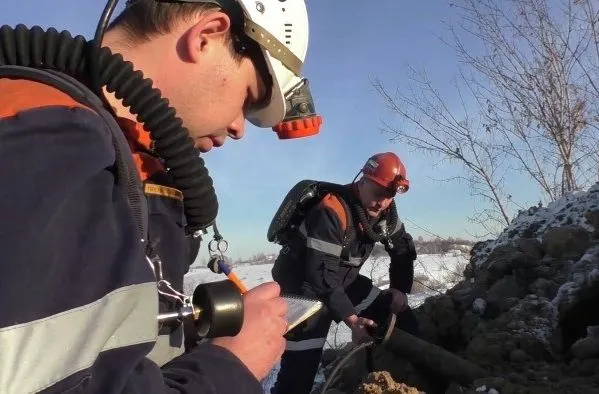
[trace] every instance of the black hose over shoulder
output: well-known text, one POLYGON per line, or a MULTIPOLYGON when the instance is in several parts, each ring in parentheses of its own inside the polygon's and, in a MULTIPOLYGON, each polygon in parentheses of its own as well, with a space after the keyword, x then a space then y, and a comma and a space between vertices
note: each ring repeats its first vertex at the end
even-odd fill
MULTIPOLYGON (((345 186, 333 183, 325 182, 320 182, 319 187, 322 192, 326 193, 330 192, 344 199, 350 208, 352 215, 353 216, 357 217, 368 237, 375 242, 385 241, 386 234, 383 232, 376 232, 373 228, 367 215, 359 200, 350 189, 345 186)), ((398 216, 395 201, 392 200, 386 220, 387 229, 394 229, 398 222, 398 216)))
POLYGON ((120 54, 112 54, 108 47, 94 48, 93 41, 88 41, 82 36, 72 37, 68 31, 59 32, 53 28, 44 31, 41 27, 35 26, 30 29, 20 23, 16 28, 4 25, 0 29, 0 65, 10 65, 49 69, 67 74, 94 89, 92 81, 96 79, 100 87, 104 87, 124 103, 150 133, 151 138, 154 142, 154 151, 163 160, 177 187, 184 195, 184 209, 188 224, 187 231, 191 233, 213 224, 218 212, 218 203, 212 180, 202 159, 194 148, 193 143, 181 119, 177 117, 175 109, 169 106, 168 100, 162 98, 159 90, 152 87, 152 80, 143 77, 142 71, 134 71, 131 63, 124 60, 120 54), (98 73, 92 76, 92 70, 98 73))

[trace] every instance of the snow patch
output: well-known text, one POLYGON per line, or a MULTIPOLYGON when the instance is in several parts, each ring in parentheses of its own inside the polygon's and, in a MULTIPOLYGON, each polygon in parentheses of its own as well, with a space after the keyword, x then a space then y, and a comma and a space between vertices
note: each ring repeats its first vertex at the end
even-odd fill
POLYGON ((533 294, 529 294, 522 301, 510 309, 509 313, 517 318, 508 325, 508 329, 517 335, 523 335, 535 338, 541 342, 549 345, 555 327, 557 323, 557 310, 553 304, 544 298, 541 298, 533 294))
POLYGON ((571 266, 570 273, 568 280, 559 287, 556 295, 551 302, 554 307, 558 308, 563 305, 570 305, 575 301, 580 291, 590 286, 599 280, 599 245, 595 245, 588 249, 584 255, 576 262, 571 266))
MULTIPOLYGON (((415 262, 414 276, 424 276, 437 284, 436 290, 429 289, 425 291, 407 295, 409 304, 413 309, 422 304, 428 297, 439 294, 455 284, 447 279, 462 277, 461 266, 467 262, 467 257, 461 253, 448 255, 420 255, 415 262)), ((271 271, 273 262, 262 264, 241 264, 233 267, 234 271, 249 289, 265 282, 272 281, 271 271)), ((381 289, 389 288, 389 277, 388 273, 390 262, 390 257, 377 257, 366 260, 359 273, 372 279, 373 283, 381 289)), ((184 277, 184 288, 185 294, 192 294, 196 286, 201 283, 222 280, 227 277, 222 274, 216 274, 204 267, 196 267, 184 277)), ((351 330, 343 323, 337 324, 332 322, 324 348, 341 348, 351 341, 351 330)), ((278 363, 262 382, 264 393, 269 393, 271 388, 274 384, 279 368, 278 363)), ((322 369, 320 367, 315 380, 314 387, 324 383, 325 379, 322 369)))
POLYGON ((484 299, 480 298, 476 298, 473 302, 472 307, 473 312, 479 316, 483 315, 486 308, 486 302, 484 299))
POLYGON ((594 227, 586 220, 584 213, 588 211, 599 210, 599 184, 595 184, 586 191, 573 192, 565 195, 547 205, 547 207, 532 207, 519 213, 499 236, 496 240, 491 240, 486 242, 482 249, 477 251, 473 260, 477 266, 483 263, 493 249, 501 245, 507 244, 514 239, 525 235, 530 238, 535 237, 541 242, 540 236, 549 228, 570 225, 577 225, 590 232, 594 232, 594 227))

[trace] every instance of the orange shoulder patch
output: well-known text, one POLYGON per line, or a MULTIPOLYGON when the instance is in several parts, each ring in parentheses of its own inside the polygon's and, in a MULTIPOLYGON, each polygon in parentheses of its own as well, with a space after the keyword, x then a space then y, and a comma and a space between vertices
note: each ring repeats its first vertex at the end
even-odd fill
MULTIPOLYGON (((13 117, 24 111, 36 108, 59 106, 70 108, 84 108, 92 111, 94 110, 78 102, 64 92, 51 86, 38 82, 22 79, 0 78, 0 119, 4 118, 13 117)), ((126 119, 117 119, 118 122, 126 136, 132 152, 135 164, 142 181, 144 181, 157 172, 164 171, 164 167, 159 160, 144 152, 143 149, 149 149, 150 143, 149 133, 141 131, 142 127, 134 122, 126 119)))
POLYGON ((0 114, 0 118, 3 118, 15 116, 20 112, 35 108, 54 106, 62 106, 70 108, 84 108, 91 109, 79 103, 67 94, 51 86, 38 82, 22 79, 18 79, 0 78, 0 114))
POLYGON ((330 193, 325 195, 321 202, 322 205, 329 208, 335 212, 339 219, 343 230, 345 231, 347 227, 347 222, 346 211, 343 205, 337 197, 330 193))

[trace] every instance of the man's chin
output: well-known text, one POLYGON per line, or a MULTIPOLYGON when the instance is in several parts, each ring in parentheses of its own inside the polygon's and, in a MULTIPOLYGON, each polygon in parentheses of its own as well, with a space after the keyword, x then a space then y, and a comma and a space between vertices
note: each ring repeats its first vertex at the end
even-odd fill
POLYGON ((210 151, 213 147, 213 144, 210 138, 208 138, 202 137, 204 138, 197 139, 195 142, 194 146, 196 150, 197 151, 201 153, 205 153, 210 151))
POLYGON ((375 210, 367 209, 367 213, 370 217, 375 218, 379 216, 380 216, 381 212, 380 210, 375 210))

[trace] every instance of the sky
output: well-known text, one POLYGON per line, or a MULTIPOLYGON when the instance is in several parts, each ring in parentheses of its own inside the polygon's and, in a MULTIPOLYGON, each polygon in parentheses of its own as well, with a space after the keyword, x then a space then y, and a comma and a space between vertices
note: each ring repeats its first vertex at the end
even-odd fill
MULTIPOLYGON (((469 237, 483 231, 468 220, 478 202, 472 198, 467 185, 456 182, 439 182, 438 179, 461 175, 461 169, 455 165, 439 164, 438 158, 414 152, 398 143, 392 143, 381 129, 382 121, 392 121, 393 117, 371 84, 373 78, 379 78, 391 89, 406 82, 407 67, 425 68, 449 104, 458 100, 450 82, 456 71, 456 60, 451 50, 437 36, 447 37, 447 28, 444 23, 457 18, 448 1, 388 0, 369 2, 350 0, 307 0, 310 29, 310 40, 303 73, 309 80, 317 111, 324 117, 320 135, 303 139, 279 140, 271 129, 260 129, 247 124, 245 137, 237 141, 230 140, 222 147, 202 155, 214 181, 220 204, 218 228, 229 244, 228 255, 232 258, 248 257, 256 253, 278 251, 280 247, 267 241, 266 232, 272 218, 287 191, 301 179, 315 179, 342 183, 351 182, 369 156, 377 152, 392 151, 399 155, 406 165, 410 182, 409 192, 396 198, 399 214, 412 236, 469 237)), ((104 5, 103 1, 81 0, 9 0, 3 3, 2 24, 15 25, 19 23, 62 29, 91 38, 104 5)), ((525 181, 519 181, 520 198, 531 204, 539 200, 525 181)), ((207 257, 205 241, 198 258, 207 257)))

